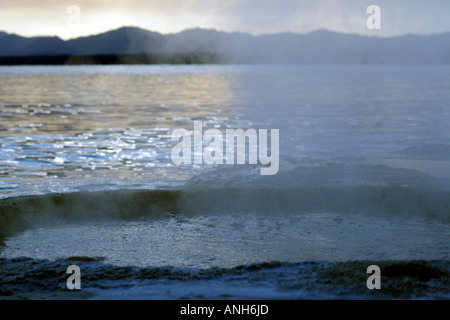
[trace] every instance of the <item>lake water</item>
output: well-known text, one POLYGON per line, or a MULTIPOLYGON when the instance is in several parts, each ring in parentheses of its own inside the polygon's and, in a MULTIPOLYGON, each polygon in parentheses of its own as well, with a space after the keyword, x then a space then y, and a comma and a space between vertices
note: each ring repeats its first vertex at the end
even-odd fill
MULTIPOLYGON (((223 293, 213 290, 210 296, 204 292, 210 285, 203 282, 214 281, 226 287, 226 294, 232 297, 286 298, 303 297, 299 290, 281 290, 273 281, 296 270, 292 263, 322 262, 417 260, 438 261, 448 269, 450 228, 450 66, 70 66, 36 67, 0 67, 0 236, 3 243, 0 253, 4 266, 36 264, 45 259, 59 266, 58 261, 72 257, 89 257, 99 261, 92 269, 94 274, 108 264, 111 269, 129 266, 140 268, 182 268, 197 272, 219 268, 230 270, 238 266, 280 261, 279 270, 247 291, 241 281, 230 288, 222 274, 191 286, 208 298, 215 298, 223 293), (205 129, 280 129, 280 171, 274 176, 260 176, 260 165, 174 165, 170 155, 177 142, 171 140, 171 133, 178 128, 193 130, 194 121, 202 121, 205 129), (13 262, 18 256, 32 259, 13 262)), ((122 278, 118 289, 92 289, 96 297, 122 297, 128 285, 122 278)), ((144 285, 134 297, 161 297, 144 285)), ((170 283, 173 292, 186 292, 185 282, 170 283)), ((331 288, 323 287, 321 294, 326 297, 331 288)), ((178 298, 182 295, 176 294, 163 297, 178 298)))

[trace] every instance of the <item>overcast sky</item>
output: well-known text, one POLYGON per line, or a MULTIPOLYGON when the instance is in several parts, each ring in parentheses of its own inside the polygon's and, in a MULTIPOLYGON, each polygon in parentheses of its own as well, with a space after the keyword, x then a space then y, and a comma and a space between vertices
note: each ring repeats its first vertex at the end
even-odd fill
POLYGON ((172 33, 193 27, 212 28, 224 31, 240 31, 255 34, 286 32, 306 33, 318 29, 325 29, 348 33, 355 33, 385 37, 410 33, 423 34, 440 33, 450 31, 450 0, 274 0, 88 0, 0 0, 0 30, 28 36, 43 35, 56 35, 66 39, 84 35, 95 34, 123 26, 136 26, 163 33, 172 33), (367 30, 366 21, 369 16, 366 12, 367 7, 374 4, 381 8, 381 30, 367 30), (69 5, 77 5, 81 12, 79 25, 67 12, 69 5))

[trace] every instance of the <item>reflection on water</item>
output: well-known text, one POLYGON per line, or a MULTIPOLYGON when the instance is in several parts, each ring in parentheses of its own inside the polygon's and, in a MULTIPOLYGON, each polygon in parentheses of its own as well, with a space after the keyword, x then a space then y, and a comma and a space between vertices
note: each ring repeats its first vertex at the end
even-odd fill
POLYGON ((450 146, 450 67, 417 67, 189 66, 111 66, 58 67, 24 67, 0 68, 0 198, 19 195, 86 190, 176 188, 155 199, 148 193, 135 197, 133 192, 120 194, 82 192, 66 196, 15 198, 2 201, 2 233, 7 235, 32 228, 5 240, 4 257, 27 256, 51 259, 67 256, 100 256, 115 264, 191 266, 200 267, 225 266, 274 260, 282 261, 370 259, 448 259, 448 209, 450 146), (205 173, 206 165, 175 166, 169 158, 175 142, 170 141, 171 130, 182 128, 192 130, 195 120, 202 120, 204 128, 263 128, 280 130, 280 172, 275 176, 263 176, 246 166, 233 166, 205 173), (168 218, 121 221, 120 217, 136 217, 159 211, 158 198, 168 218), (103 223, 91 223, 103 217, 107 220, 103 223), (65 224, 73 218, 80 224, 65 224))
POLYGON ((17 132, 34 132, 42 134, 69 134, 117 128, 138 128, 171 127, 185 124, 183 120, 189 120, 186 115, 193 119, 204 119, 208 116, 220 115, 223 107, 230 114, 238 113, 231 104, 236 102, 230 91, 231 76, 210 74, 180 74, 176 75, 128 74, 99 74, 95 75, 80 73, 78 74, 24 74, 20 76, 7 74, 0 77, 0 92, 2 99, 1 115, 8 120, 2 123, 2 131, 17 132))
POLYGON ((137 188, 143 183, 184 180, 194 173, 174 168, 169 155, 174 144, 170 141, 171 130, 178 128, 191 128, 193 120, 202 120, 205 126, 223 129, 229 126, 239 126, 242 105, 237 95, 232 94, 233 75, 207 72, 193 73, 180 67, 177 73, 166 72, 160 73, 144 67, 129 67, 123 71, 92 73, 89 68, 79 67, 60 72, 62 68, 34 69, 4 68, 0 74, 0 178, 0 190, 6 195, 13 193, 58 192, 70 190, 78 184, 104 186, 121 184, 137 188))
MULTIPOLYGON (((178 128, 193 129, 193 120, 202 120, 205 130, 214 127, 223 131, 227 128, 257 128, 280 129, 280 147, 281 171, 290 163, 314 164, 339 159, 361 159, 379 163, 378 158, 387 159, 440 160, 443 167, 448 166, 450 150, 448 125, 450 117, 449 101, 450 75, 449 68, 440 66, 409 67, 289 66, 83 66, 41 67, 0 67, 0 197, 32 193, 60 192, 83 189, 132 188, 169 186, 174 182, 182 182, 208 166, 173 166, 170 155, 174 142, 170 141, 171 130, 178 128)), ((420 164, 416 162, 408 167, 416 169, 420 164)), ((394 161, 381 161, 388 165, 394 161)))

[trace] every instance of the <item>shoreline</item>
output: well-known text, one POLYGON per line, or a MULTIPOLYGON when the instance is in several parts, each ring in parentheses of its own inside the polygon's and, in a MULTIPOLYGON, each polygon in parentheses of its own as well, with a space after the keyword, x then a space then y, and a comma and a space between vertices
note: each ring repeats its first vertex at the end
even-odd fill
POLYGON ((105 264, 101 258, 79 257, 72 257, 54 261, 19 258, 14 259, 0 258, 0 272, 4 275, 0 281, 0 299, 159 299, 175 300, 182 299, 208 300, 249 299, 285 300, 314 299, 449 299, 448 286, 450 282, 450 260, 359 261, 337 262, 309 262, 291 263, 269 262, 239 266, 232 268, 212 268, 206 269, 163 267, 121 267, 105 264), (70 291, 65 286, 66 279, 70 276, 64 270, 71 264, 79 265, 81 269, 81 290, 70 291), (366 272, 367 265, 378 264, 381 269, 381 290, 368 290, 365 282, 369 276, 366 272))

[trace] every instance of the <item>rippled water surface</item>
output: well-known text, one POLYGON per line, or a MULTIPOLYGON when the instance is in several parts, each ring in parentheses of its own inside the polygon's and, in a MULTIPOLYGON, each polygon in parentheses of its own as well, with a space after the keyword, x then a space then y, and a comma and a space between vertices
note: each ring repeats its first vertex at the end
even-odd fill
POLYGON ((281 159, 316 160, 349 156, 373 160, 375 156, 411 159, 408 148, 426 147, 421 154, 419 148, 413 158, 448 160, 449 156, 450 79, 448 67, 293 67, 199 66, 123 66, 105 67, 85 66, 67 67, 0 67, 0 189, 2 196, 88 189, 101 190, 110 187, 154 187, 172 181, 184 181, 207 166, 191 166, 175 167, 169 156, 174 143, 170 139, 170 133, 177 128, 193 129, 193 120, 202 120, 205 128, 280 128, 281 159))
POLYGON ((331 66, 327 67, 275 66, 62 66, 58 67, 0 67, 0 185, 1 235, 6 237, 2 257, 28 256, 34 258, 53 259, 75 255, 104 257, 109 262, 120 265, 158 266, 225 267, 269 260, 291 261, 316 260, 340 261, 354 259, 448 259, 450 204, 450 70, 448 66, 403 67, 381 66, 331 66), (275 176, 260 177, 257 167, 236 166, 176 165, 171 161, 171 151, 176 142, 170 140, 172 130, 183 128, 192 131, 195 120, 203 121, 204 129, 261 128, 280 130, 280 172, 275 176), (140 193, 136 190, 171 190, 163 194, 140 193), (104 193, 113 190, 134 190, 124 195, 104 193), (56 192, 70 195, 46 197, 56 192))

